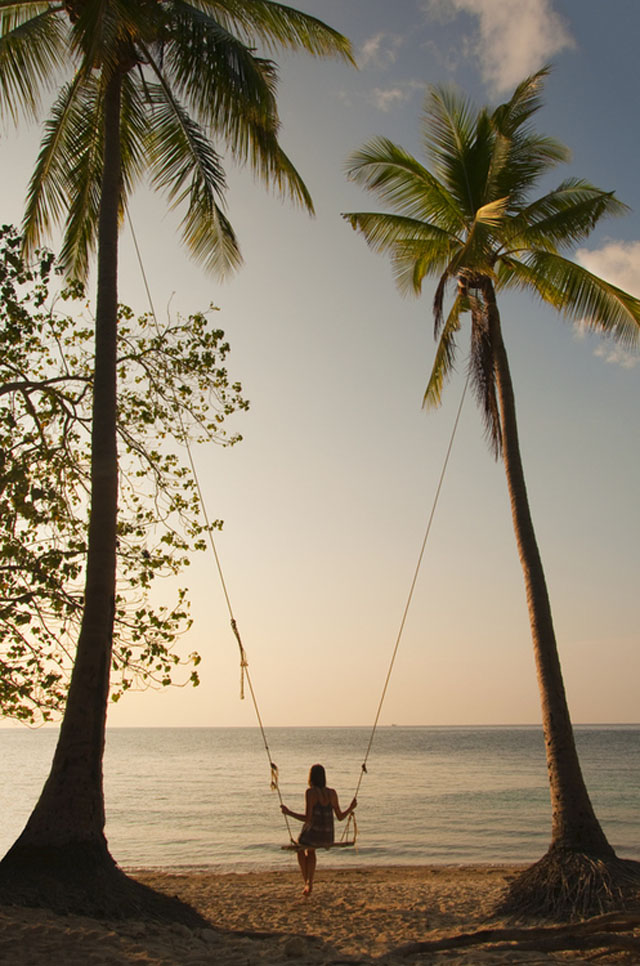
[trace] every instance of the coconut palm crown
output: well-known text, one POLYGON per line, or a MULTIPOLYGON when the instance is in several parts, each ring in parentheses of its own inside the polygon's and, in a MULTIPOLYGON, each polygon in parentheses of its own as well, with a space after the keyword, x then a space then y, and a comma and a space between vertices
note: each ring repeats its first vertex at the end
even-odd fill
POLYGON ((431 170, 387 138, 375 137, 348 158, 348 176, 391 206, 397 213, 348 213, 343 216, 363 235, 373 251, 390 253, 399 290, 419 294, 426 276, 438 279, 434 301, 435 335, 440 340, 424 399, 427 406, 439 406, 446 378, 451 374, 456 356, 456 338, 464 312, 471 314, 471 375, 496 455, 501 451, 501 436, 483 291, 488 287, 497 293, 507 289, 528 289, 566 316, 634 347, 640 343, 640 302, 577 264, 568 256, 605 215, 619 215, 628 209, 613 195, 577 178, 570 178, 535 200, 530 195, 542 177, 559 163, 569 159, 568 149, 557 140, 537 134, 528 122, 541 105, 540 88, 550 68, 546 67, 521 83, 509 101, 494 110, 474 110, 470 103, 451 90, 435 88, 428 93, 424 113, 423 139, 431 170), (458 286, 451 307, 445 318, 444 301, 449 283, 458 286))
POLYGON ((276 99, 277 71, 275 63, 256 50, 299 49, 316 56, 335 56, 351 61, 349 41, 316 18, 270 0, 74 0, 62 4, 31 0, 0 0, 0 113, 17 121, 22 114, 37 115, 42 100, 67 74, 46 124, 39 159, 31 182, 24 226, 28 248, 38 246, 56 221, 65 223, 62 259, 71 275, 84 276, 97 241, 105 118, 105 94, 115 74, 121 78, 121 149, 120 212, 125 198, 146 171, 152 187, 164 191, 171 205, 186 208, 181 228, 186 247, 205 268, 221 274, 239 265, 238 241, 224 212, 225 177, 217 140, 238 163, 248 163, 257 176, 312 212, 312 201, 302 179, 278 142, 279 123, 276 99))
POLYGON ((594 813, 579 765, 560 664, 545 577, 531 517, 519 445, 514 394, 496 297, 507 289, 528 290, 566 316, 632 347, 640 346, 640 301, 576 264, 569 256, 604 216, 622 214, 627 208, 610 193, 574 177, 536 198, 532 193, 544 175, 569 156, 560 142, 537 133, 529 122, 541 105, 540 90, 549 70, 547 66, 518 85, 510 100, 494 109, 477 109, 457 93, 436 87, 427 93, 422 138, 430 167, 426 167, 399 146, 380 136, 371 140, 347 159, 348 176, 394 209, 392 213, 363 212, 343 214, 374 251, 389 254, 400 291, 420 294, 425 277, 436 278, 434 306, 436 354, 424 399, 426 407, 438 406, 456 358, 456 341, 465 313, 471 320, 469 376, 484 417, 488 438, 495 454, 503 458, 520 561, 522 566, 540 691, 552 807, 551 844, 545 857, 513 883, 508 908, 543 914, 592 914, 621 899, 632 871, 616 857, 594 813), (450 308, 444 311, 448 287, 454 287, 450 308))

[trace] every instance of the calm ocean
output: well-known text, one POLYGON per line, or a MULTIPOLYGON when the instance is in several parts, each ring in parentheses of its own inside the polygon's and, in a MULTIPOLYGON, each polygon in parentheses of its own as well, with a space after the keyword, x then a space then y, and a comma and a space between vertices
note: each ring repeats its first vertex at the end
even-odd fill
MULTIPOLYGON (((378 730, 358 799, 358 848, 331 852, 331 861, 342 864, 380 863, 396 864, 530 861, 543 854, 549 839, 549 807, 542 733, 536 728, 486 727, 478 728, 389 727, 378 730)), ((267 759, 258 729, 153 729, 110 729, 105 764, 108 839, 112 853, 123 867, 206 868, 284 868, 295 860, 279 848, 289 840, 276 795, 270 791, 267 759)), ((583 768, 596 811, 613 846, 625 857, 640 859, 640 726, 581 726, 575 730, 583 768)), ((351 801, 370 732, 366 728, 282 728, 268 731, 269 745, 280 770, 280 785, 285 803, 301 811, 309 766, 318 760, 326 765, 329 783, 337 788, 343 808, 351 801)), ((0 787, 0 849, 5 852, 22 828, 47 773, 56 737, 54 731, 0 730, 4 779, 0 787)))

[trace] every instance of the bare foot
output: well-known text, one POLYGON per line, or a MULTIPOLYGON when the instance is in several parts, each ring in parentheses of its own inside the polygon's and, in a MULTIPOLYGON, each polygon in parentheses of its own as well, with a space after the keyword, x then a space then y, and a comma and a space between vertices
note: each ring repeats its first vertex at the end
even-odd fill
POLYGON ((302 892, 303 896, 307 897, 311 895, 312 889, 311 885, 307 883, 304 887, 302 892))

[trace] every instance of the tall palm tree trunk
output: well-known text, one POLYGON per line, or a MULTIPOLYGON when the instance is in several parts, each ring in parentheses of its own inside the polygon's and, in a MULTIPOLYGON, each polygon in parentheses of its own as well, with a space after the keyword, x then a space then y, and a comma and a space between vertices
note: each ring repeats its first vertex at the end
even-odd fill
POLYGON ((545 577, 531 517, 519 446, 514 395, 507 355, 502 337, 500 319, 492 283, 487 278, 482 286, 496 368, 496 378, 501 417, 503 455, 519 557, 523 571, 542 709, 542 720, 550 785, 552 820, 550 851, 560 849, 586 853, 601 858, 610 858, 615 855, 595 815, 581 771, 565 692, 545 577))
POLYGON ((118 223, 120 190, 120 109, 122 74, 116 71, 109 82, 105 103, 104 160, 99 221, 95 353, 95 374, 92 421, 91 496, 84 608, 68 699, 50 774, 25 829, 1 865, 42 861, 43 851, 53 863, 79 863, 86 866, 111 862, 104 835, 103 758, 115 603, 116 542, 118 473, 116 433, 116 378, 118 223))

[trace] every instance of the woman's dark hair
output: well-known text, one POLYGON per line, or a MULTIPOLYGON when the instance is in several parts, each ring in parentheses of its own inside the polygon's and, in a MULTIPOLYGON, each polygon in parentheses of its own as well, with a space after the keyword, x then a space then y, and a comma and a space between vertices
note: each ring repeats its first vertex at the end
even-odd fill
POLYGON ((308 785, 320 788, 326 788, 326 775, 324 767, 320 764, 314 764, 310 769, 308 785))

